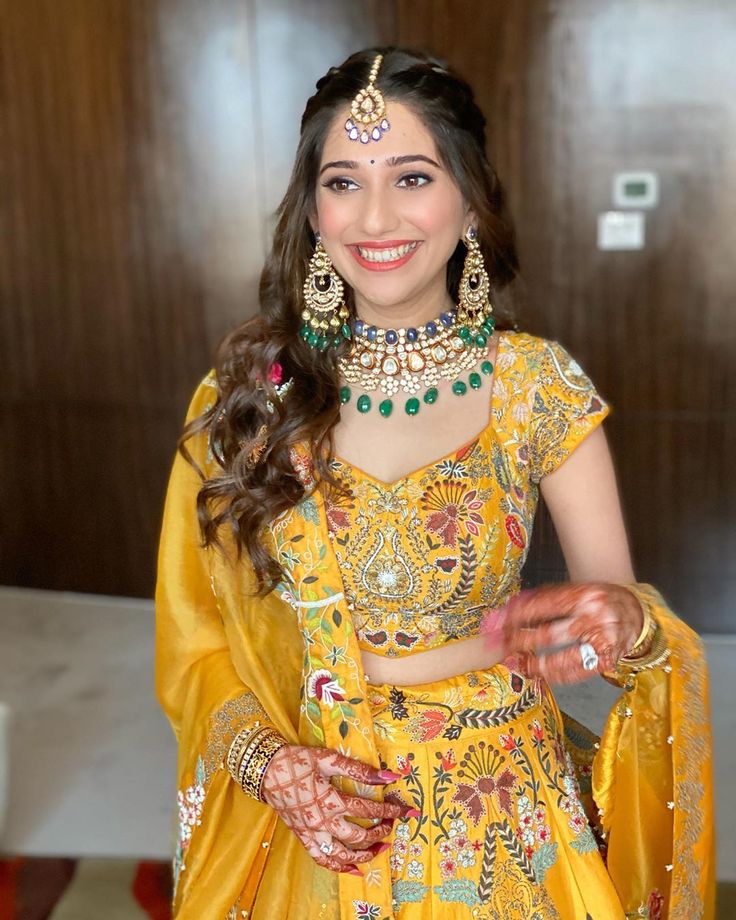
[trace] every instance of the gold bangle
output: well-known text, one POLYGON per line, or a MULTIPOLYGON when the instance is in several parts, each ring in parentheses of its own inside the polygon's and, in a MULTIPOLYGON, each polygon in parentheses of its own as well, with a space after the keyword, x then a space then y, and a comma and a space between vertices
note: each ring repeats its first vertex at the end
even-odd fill
POLYGON ((647 670, 652 670, 665 663, 670 656, 670 650, 667 645, 666 637, 662 629, 657 626, 654 633, 650 649, 647 654, 636 658, 624 656, 618 660, 616 670, 621 673, 634 674, 647 670))
POLYGON ((242 752, 247 743, 247 739, 254 729, 248 728, 240 731, 234 737, 227 754, 226 763, 229 773, 235 778, 237 771, 237 763, 242 752))
POLYGON ((641 608, 643 615, 643 623, 641 631, 637 639, 623 658, 636 658, 641 649, 647 645, 653 637, 657 629, 657 622, 653 616, 648 602, 633 585, 627 584, 621 586, 626 588, 637 600, 641 608))
POLYGON ((238 732, 233 739, 227 754, 226 763, 228 771, 234 780, 238 783, 239 768, 244 755, 260 733, 265 730, 268 726, 262 726, 260 721, 256 721, 253 725, 238 732))
POLYGON ((243 749, 238 760, 236 781, 242 789, 244 775, 250 760, 260 743, 261 738, 268 729, 266 726, 260 728, 251 735, 247 744, 243 749))
POLYGON ((259 801, 263 801, 262 796, 262 786, 266 771, 276 753, 288 743, 276 730, 266 729, 259 736, 250 756, 244 759, 244 764, 241 770, 241 787, 246 794, 259 801))

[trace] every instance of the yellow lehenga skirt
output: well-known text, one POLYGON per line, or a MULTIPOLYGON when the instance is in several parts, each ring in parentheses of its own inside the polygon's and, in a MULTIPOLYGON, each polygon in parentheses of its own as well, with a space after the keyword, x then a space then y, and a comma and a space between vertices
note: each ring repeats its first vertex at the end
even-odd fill
MULTIPOLYGON (((563 717, 546 683, 527 680, 501 664, 488 670, 467 673, 441 681, 408 687, 369 686, 369 697, 382 765, 401 774, 402 779, 387 788, 387 797, 410 804, 421 812, 421 817, 397 822, 391 835, 390 862, 394 911, 399 920, 459 920, 466 917, 478 920, 621 920, 625 915, 604 863, 605 842, 594 834, 595 820, 589 821, 591 767, 595 738, 576 723, 563 717), (580 754, 574 764, 570 751, 580 754)), ((366 903, 364 917, 357 909, 357 920, 374 920, 366 903)))

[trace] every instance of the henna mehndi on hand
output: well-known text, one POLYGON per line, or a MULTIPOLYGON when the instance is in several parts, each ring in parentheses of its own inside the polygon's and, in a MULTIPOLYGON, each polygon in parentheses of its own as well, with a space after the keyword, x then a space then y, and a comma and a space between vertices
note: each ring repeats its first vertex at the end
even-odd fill
POLYGON ((585 669, 580 651, 581 644, 590 643, 598 658, 596 673, 602 674, 615 668, 616 664, 633 646, 641 630, 643 612, 637 597, 624 586, 605 583, 566 583, 523 591, 516 595, 499 611, 492 612, 495 631, 500 618, 505 653, 516 657, 519 669, 531 676, 541 676, 554 683, 572 683, 588 679, 592 672, 585 669))
POLYGON ((331 870, 358 873, 357 864, 370 861, 389 845, 382 840, 391 832, 393 822, 396 818, 419 815, 415 810, 393 802, 379 802, 359 796, 353 796, 340 792, 330 781, 331 776, 344 775, 365 784, 380 785, 395 781, 399 777, 389 771, 382 771, 334 751, 321 748, 288 745, 277 753, 266 771, 262 791, 264 801, 276 810, 283 821, 297 836, 317 863, 331 870), (381 822, 367 829, 349 821, 350 817, 377 819, 381 822))

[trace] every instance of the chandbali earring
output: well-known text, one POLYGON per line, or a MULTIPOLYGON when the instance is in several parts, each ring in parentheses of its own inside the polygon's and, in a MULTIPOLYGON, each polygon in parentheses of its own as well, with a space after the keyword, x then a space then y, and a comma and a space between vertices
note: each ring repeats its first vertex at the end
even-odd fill
POLYGON ((344 301, 344 287, 342 279, 335 271, 317 231, 315 251, 309 263, 308 272, 303 288, 305 306, 301 315, 304 322, 300 330, 300 334, 310 347, 324 351, 331 346, 337 347, 345 340, 350 340, 352 336, 349 320, 349 313, 344 301))
POLYGON ((490 280, 484 264, 476 228, 470 227, 463 238, 468 249, 460 282, 458 296, 458 308, 456 320, 458 328, 458 334, 467 345, 474 344, 480 347, 485 346, 495 327, 495 321, 492 315, 492 306, 489 299, 490 287, 490 280))

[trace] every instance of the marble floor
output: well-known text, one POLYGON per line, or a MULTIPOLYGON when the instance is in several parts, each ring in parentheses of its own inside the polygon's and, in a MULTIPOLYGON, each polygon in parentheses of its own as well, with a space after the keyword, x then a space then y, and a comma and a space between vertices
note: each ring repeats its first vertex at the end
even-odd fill
MULTIPOLYGON (((149 858, 168 858, 172 846, 176 744, 155 699, 153 681, 153 607, 152 602, 101 596, 0 588, 0 851, 11 854, 149 858), (3 819, 3 788, 7 799, 3 819)), ((736 882, 736 705, 736 636, 705 637, 712 681, 712 706, 715 740, 719 878, 736 882)), ((615 689, 598 680, 558 692, 561 706, 593 729, 599 729, 616 694, 615 689)))

